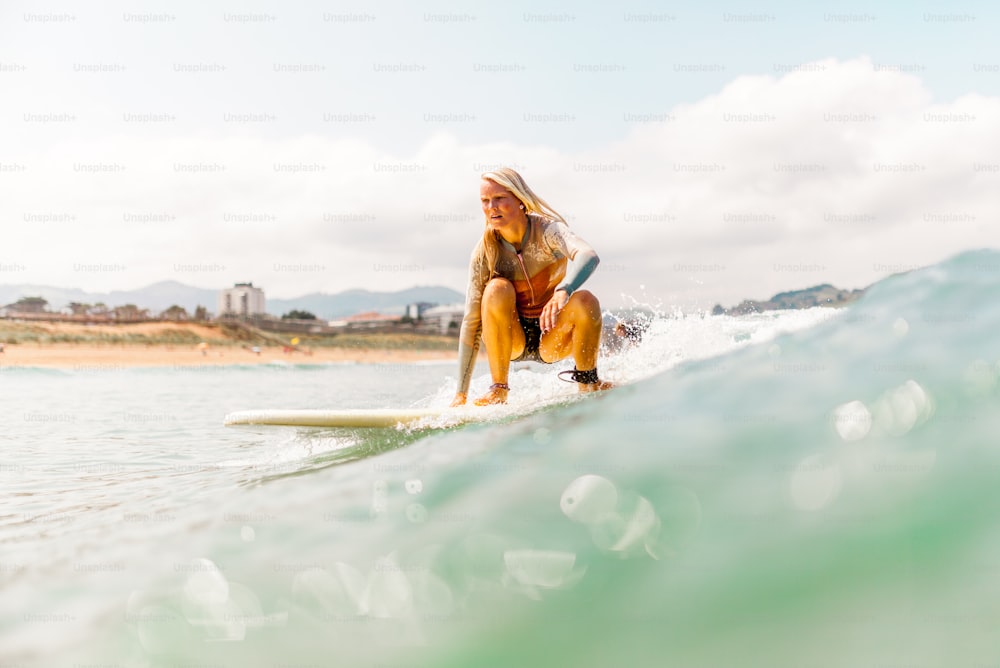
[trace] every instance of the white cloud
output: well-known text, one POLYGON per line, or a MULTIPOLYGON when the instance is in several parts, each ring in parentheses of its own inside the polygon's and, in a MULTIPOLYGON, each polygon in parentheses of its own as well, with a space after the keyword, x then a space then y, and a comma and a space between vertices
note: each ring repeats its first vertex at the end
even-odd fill
POLYGON ((0 214, 9 221, 0 253, 0 281, 74 285, 92 289, 127 288, 167 278, 209 287, 250 279, 276 297, 360 287, 383 289, 443 283, 463 290, 468 254, 482 229, 478 201, 478 173, 497 164, 514 164, 603 256, 592 286, 610 306, 620 302, 620 293, 656 295, 669 304, 706 307, 826 282, 859 288, 898 267, 929 264, 965 248, 1000 245, 998 228, 987 223, 997 212, 1000 98, 973 95, 936 103, 916 76, 877 69, 866 57, 850 61, 823 60, 781 77, 742 76, 708 98, 664 112, 666 121, 643 123, 622 140, 598 150, 575 154, 509 141, 465 146, 446 133, 432 136, 413 154, 392 154, 359 140, 332 140, 319 135, 284 139, 253 135, 152 137, 141 134, 78 138, 4 159, 2 167, 21 163, 26 169, 1 174, 11 194, 0 201, 0 214))

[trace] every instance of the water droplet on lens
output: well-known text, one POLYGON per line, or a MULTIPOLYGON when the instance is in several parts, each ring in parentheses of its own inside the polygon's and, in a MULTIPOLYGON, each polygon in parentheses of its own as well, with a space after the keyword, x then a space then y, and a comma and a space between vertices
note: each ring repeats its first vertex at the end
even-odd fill
POLYGON ((614 510, 618 502, 618 492, 614 484, 608 479, 597 475, 589 474, 580 477, 571 482, 563 492, 560 502, 560 506, 564 514, 572 520, 580 523, 587 524, 594 522, 603 514, 614 510))
POLYGON ((229 598, 229 584, 227 579, 215 564, 209 559, 200 558, 193 560, 186 566, 190 573, 184 585, 184 592, 190 600, 203 605, 222 604, 229 598))
POLYGON ((833 412, 834 427, 840 437, 845 441, 856 441, 862 439, 869 433, 872 423, 872 415, 863 402, 855 400, 836 407, 833 412))

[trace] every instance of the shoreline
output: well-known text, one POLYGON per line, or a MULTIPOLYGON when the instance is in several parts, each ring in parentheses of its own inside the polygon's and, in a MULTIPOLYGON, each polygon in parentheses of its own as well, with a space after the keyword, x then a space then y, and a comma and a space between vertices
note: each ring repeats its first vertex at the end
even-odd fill
POLYGON ((0 369, 31 367, 66 369, 93 369, 106 368, 227 366, 272 364, 278 362, 290 364, 322 364, 340 362, 383 364, 394 364, 430 361, 457 361, 457 346, 455 351, 439 350, 319 347, 287 352, 280 346, 260 346, 258 352, 236 346, 209 346, 205 351, 195 345, 137 344, 33 343, 5 343, 0 358, 0 369))

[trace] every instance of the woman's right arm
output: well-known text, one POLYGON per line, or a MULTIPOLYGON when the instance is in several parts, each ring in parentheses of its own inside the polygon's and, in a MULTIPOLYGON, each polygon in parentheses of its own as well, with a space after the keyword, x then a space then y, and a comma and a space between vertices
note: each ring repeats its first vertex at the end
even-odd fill
POLYGON ((459 337, 459 351, 458 388, 452 406, 463 405, 467 398, 467 394, 479 349, 482 326, 481 317, 481 305, 483 293, 489 278, 485 255, 482 250, 481 241, 473 251, 470 261, 469 274, 464 315, 459 337))

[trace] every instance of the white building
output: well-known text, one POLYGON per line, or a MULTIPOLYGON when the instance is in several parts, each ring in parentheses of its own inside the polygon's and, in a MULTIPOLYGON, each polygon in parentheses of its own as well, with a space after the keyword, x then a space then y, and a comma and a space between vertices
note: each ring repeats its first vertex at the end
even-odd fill
POLYGON ((233 288, 225 289, 220 292, 218 303, 218 313, 220 317, 229 316, 236 316, 245 317, 265 314, 265 296, 263 290, 255 287, 250 283, 237 283, 233 288))
POLYGON ((464 303, 457 303, 455 304, 432 307, 423 311, 422 318, 424 322, 431 326, 440 327, 440 334, 447 334, 450 329, 454 329, 460 326, 464 316, 464 303))

